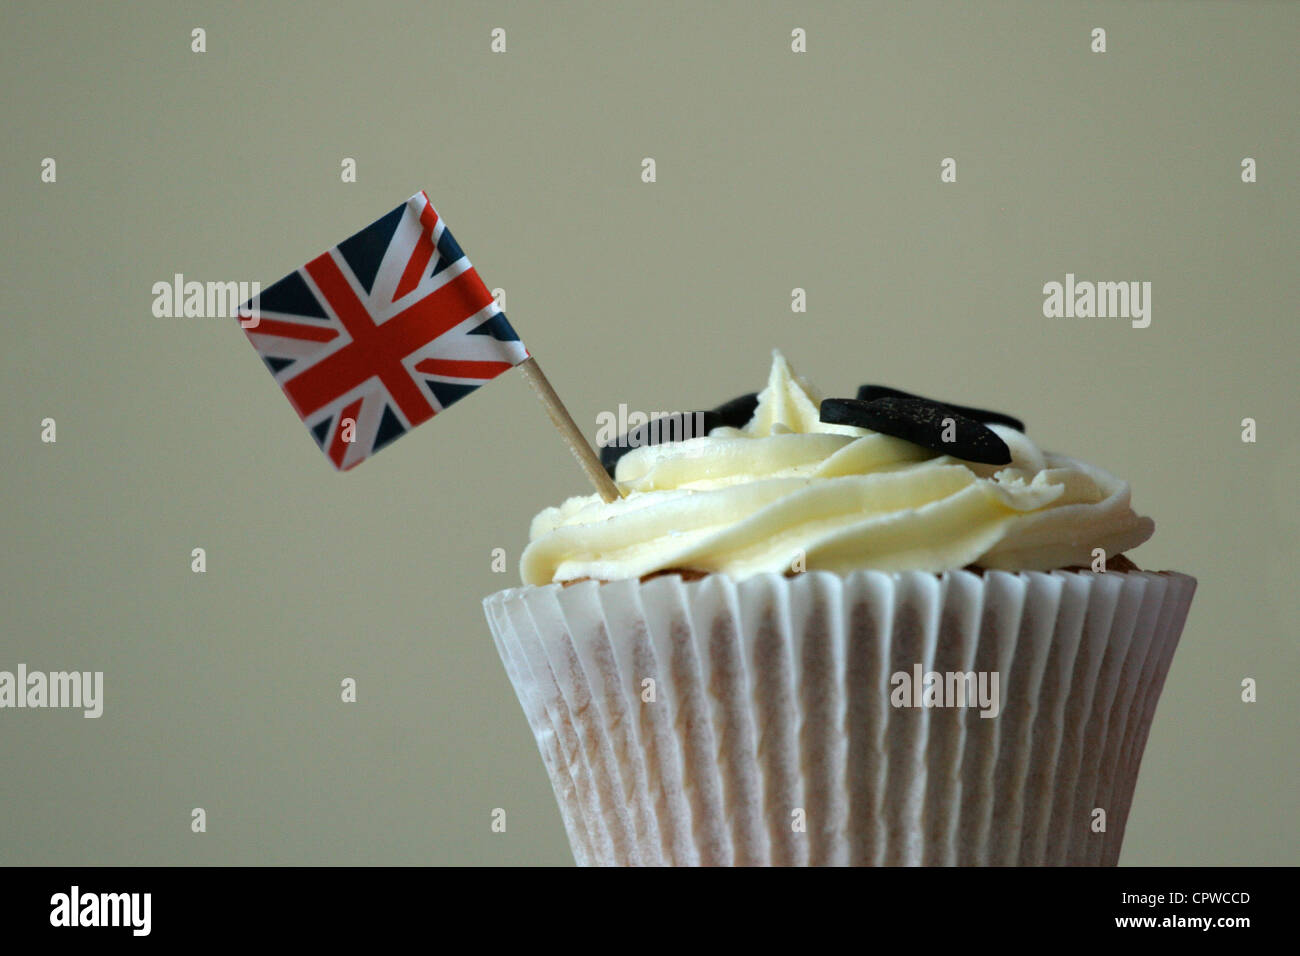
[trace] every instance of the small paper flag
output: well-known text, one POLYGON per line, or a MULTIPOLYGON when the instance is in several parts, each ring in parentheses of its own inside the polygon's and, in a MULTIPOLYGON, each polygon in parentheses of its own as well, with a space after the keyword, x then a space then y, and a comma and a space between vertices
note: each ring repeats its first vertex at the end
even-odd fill
POLYGON ((422 190, 391 212, 259 293, 239 310, 247 336, 324 453, 339 471, 351 468, 488 381, 530 357, 528 351, 422 190))

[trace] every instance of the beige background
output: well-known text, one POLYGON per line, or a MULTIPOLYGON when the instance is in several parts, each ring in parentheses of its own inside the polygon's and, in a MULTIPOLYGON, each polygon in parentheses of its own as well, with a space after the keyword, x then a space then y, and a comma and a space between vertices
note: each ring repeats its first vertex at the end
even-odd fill
POLYGON ((1300 16, 1295 4, 583 4, 151 4, 6 4, 3 15, 3 374, 3 668, 105 670, 106 710, 98 722, 67 711, 0 711, 0 863, 564 864, 571 860, 544 772, 481 615, 480 597, 517 582, 517 559, 532 513, 583 488, 583 479, 518 375, 507 375, 348 475, 333 473, 233 322, 152 317, 150 285, 170 277, 271 282, 424 187, 490 285, 507 289, 509 315, 589 434, 601 409, 705 407, 760 386, 773 345, 831 396, 870 380, 1021 414, 1035 439, 1124 474, 1158 531, 1136 560, 1197 575, 1202 587, 1156 717, 1122 859, 1127 864, 1297 864, 1296 682, 1297 267, 1298 174, 1294 59, 1300 16), (1064 277, 1153 282, 1153 324, 1043 318, 1041 288, 1064 277), (511 556, 508 574, 492 574, 488 554, 499 545, 511 556), (1091 27, 1107 28, 1109 53, 1089 53, 1091 27), (489 54, 489 30, 507 29, 508 54, 489 54), (339 703, 342 677, 357 678, 359 703, 339 703), (1259 703, 1239 702, 1245 676, 1260 680, 1259 703), (792 287, 808 289, 808 314, 790 313, 792 287), (1239 181, 1243 156, 1259 161, 1258 184, 1239 181), (1244 416, 1259 419, 1258 444, 1240 442, 1244 416), (957 158, 958 183, 939 183, 939 162, 957 158), (508 809, 508 833, 489 832, 492 808, 508 809), (207 548, 208 573, 190 573, 190 550, 207 548), (57 445, 38 440, 44 416, 58 420, 57 445), (341 158, 357 159, 358 183, 340 183, 341 158), (808 53, 789 52, 793 27, 808 30, 808 53), (658 183, 639 181, 644 156, 658 160, 658 183), (207 834, 189 832, 194 806, 209 813, 207 834), (39 182, 44 156, 57 159, 57 184, 39 182), (207 53, 189 51, 194 26, 207 29, 207 53))

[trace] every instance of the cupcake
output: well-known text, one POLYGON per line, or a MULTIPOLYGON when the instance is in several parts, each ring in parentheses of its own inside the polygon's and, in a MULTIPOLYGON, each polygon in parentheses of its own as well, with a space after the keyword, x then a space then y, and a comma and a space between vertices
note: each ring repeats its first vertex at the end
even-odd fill
POLYGON ((520 563, 524 585, 486 598, 488 623, 550 776, 576 862, 591 865, 1112 865, 1116 863, 1154 709, 1196 585, 1186 574, 1141 571, 1127 554, 1151 536, 1154 523, 1132 511, 1128 483, 1095 466, 1039 448, 1012 417, 865 385, 854 399, 824 399, 775 352, 766 388, 711 411, 636 431, 604 452, 623 498, 575 497, 536 516, 520 563))

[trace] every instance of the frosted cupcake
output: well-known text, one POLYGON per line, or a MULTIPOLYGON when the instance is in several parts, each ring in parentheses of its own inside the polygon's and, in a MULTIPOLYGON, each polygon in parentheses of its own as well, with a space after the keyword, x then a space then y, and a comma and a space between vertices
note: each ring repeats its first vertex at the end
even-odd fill
POLYGON ((1132 511, 1128 484, 1099 468, 1041 449, 1007 416, 916 400, 880 388, 855 400, 825 400, 776 353, 766 388, 752 401, 738 400, 706 435, 634 448, 619 456, 613 474, 624 498, 575 497, 536 516, 521 564, 524 585, 485 600, 490 626, 551 778, 577 863, 598 865, 911 864, 1114 864, 1118 856, 1147 733, 1196 583, 1185 574, 1142 572, 1125 555, 1152 535, 1153 523, 1132 511))

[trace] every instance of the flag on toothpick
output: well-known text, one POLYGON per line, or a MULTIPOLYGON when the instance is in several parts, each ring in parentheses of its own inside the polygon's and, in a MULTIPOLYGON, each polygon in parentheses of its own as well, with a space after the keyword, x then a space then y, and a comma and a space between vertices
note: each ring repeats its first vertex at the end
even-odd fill
POLYGON ((241 309, 241 326, 324 454, 339 470, 348 470, 493 378, 528 359, 530 355, 423 191, 381 218, 262 291, 241 309))

